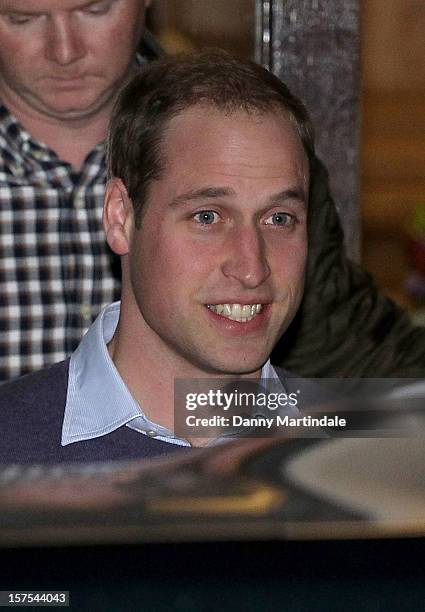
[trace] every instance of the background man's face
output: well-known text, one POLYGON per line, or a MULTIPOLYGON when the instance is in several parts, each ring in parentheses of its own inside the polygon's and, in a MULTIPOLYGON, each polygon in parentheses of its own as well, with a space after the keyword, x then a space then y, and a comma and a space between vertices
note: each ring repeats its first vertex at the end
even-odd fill
POLYGON ((0 94, 4 102, 11 98, 32 111, 60 119, 76 119, 86 117, 98 111, 110 102, 134 58, 134 53, 143 31, 145 2, 136 0, 0 0, 0 94))
POLYGON ((165 357, 177 357, 210 374, 252 373, 258 370, 267 359, 275 344, 294 316, 302 297, 307 245, 306 226, 308 183, 308 162, 294 125, 282 115, 252 116, 240 111, 229 116, 210 108, 194 107, 173 118, 166 132, 163 147, 165 169, 161 178, 151 184, 141 226, 132 236, 129 260, 132 292, 135 304, 131 329, 143 329, 143 350, 149 352, 151 347, 163 346, 165 357))

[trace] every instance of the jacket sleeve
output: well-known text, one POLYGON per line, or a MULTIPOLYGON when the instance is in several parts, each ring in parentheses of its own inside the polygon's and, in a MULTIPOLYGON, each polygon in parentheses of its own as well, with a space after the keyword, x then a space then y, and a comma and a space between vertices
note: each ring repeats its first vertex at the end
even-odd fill
POLYGON ((374 284, 370 275, 346 257, 344 247, 344 237, 335 206, 329 191, 328 173, 322 163, 317 159, 312 161, 308 225, 309 248, 304 299, 297 316, 278 344, 273 355, 273 361, 279 365, 304 376, 316 377, 425 377, 425 328, 417 327, 410 322, 408 315, 380 292, 374 284))

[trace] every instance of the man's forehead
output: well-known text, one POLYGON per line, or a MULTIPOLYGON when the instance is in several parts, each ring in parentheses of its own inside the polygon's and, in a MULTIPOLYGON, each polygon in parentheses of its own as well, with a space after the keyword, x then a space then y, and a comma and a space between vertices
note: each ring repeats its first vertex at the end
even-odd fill
POLYGON ((280 175, 282 156, 291 161, 291 167, 296 168, 301 175, 308 174, 308 159, 300 136, 295 124, 286 111, 257 113, 252 114, 242 110, 236 110, 229 113, 210 106, 195 105, 174 116, 165 129, 163 143, 163 152, 166 165, 173 161, 185 163, 186 158, 191 158, 191 165, 199 166, 212 163, 216 170, 220 165, 224 170, 229 163, 232 171, 238 166, 243 174, 246 168, 248 175, 262 177, 265 171, 280 175))
POLYGON ((211 104, 202 103, 192 105, 176 114, 168 121, 164 131, 165 141, 171 140, 172 137, 177 135, 181 138, 190 137, 194 130, 201 130, 204 136, 201 142, 208 137, 215 138, 222 128, 226 134, 238 132, 248 137, 269 132, 270 126, 273 132, 292 134, 303 149, 302 140, 293 118, 288 110, 281 108, 266 110, 247 110, 238 108, 229 110, 219 108, 211 104))
POLYGON ((166 131, 162 152, 163 172, 156 184, 174 210, 177 206, 226 200, 227 204, 237 205, 241 198, 248 196, 252 204, 270 205, 297 201, 305 207, 308 197, 309 171, 308 160, 296 129, 287 116, 268 114, 253 117, 243 111, 227 114, 210 109, 192 107, 173 118, 166 131), (196 115, 199 121, 192 122, 196 115), (236 136, 230 135, 233 130, 236 136))

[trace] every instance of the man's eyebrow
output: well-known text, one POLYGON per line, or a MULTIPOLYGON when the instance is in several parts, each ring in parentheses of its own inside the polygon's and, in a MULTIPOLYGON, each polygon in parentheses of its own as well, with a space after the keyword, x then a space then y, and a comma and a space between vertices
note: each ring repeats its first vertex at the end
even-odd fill
POLYGON ((16 3, 11 0, 0 0, 0 13, 8 13, 31 14, 33 10, 29 10, 23 7, 16 6, 16 3))
MULTIPOLYGON (((195 190, 190 190, 177 196, 170 202, 170 206, 173 207, 198 200, 204 200, 229 197, 233 197, 237 194, 231 187, 205 187, 195 190)), ((269 199, 269 205, 275 206, 276 205, 282 204, 288 200, 297 201, 304 207, 307 203, 306 193, 302 187, 296 187, 294 188, 286 189, 273 195, 269 199)))
MULTIPOLYGON (((23 8, 25 7, 16 6, 16 3, 11 0, 6 0, 3 2, 0 1, 0 13, 12 13, 22 15, 29 15, 27 16, 42 14, 46 11, 23 8)), ((100 4, 101 2, 105 2, 108 0, 82 0, 79 4, 72 7, 72 11, 79 10, 90 7, 91 5, 100 4)), ((117 0, 109 0, 112 4, 117 0)))
POLYGON ((293 188, 282 190, 282 191, 271 196, 269 200, 272 205, 278 205, 288 200, 292 200, 299 201, 300 203, 305 205, 307 203, 307 199, 305 191, 302 187, 293 188))
POLYGON ((100 4, 103 2, 106 4, 109 2, 110 4, 114 4, 117 0, 82 0, 82 1, 77 7, 76 5, 76 10, 90 7, 91 5, 100 4))
POLYGON ((194 190, 190 190, 184 193, 179 195, 170 202, 170 206, 174 207, 188 202, 199 200, 205 200, 219 198, 231 197, 236 195, 236 193, 232 188, 228 187, 207 187, 194 190))

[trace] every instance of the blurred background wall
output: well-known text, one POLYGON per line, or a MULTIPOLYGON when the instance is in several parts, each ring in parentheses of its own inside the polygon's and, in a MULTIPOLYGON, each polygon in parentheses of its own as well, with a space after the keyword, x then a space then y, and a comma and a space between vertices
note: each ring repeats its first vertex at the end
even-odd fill
POLYGON ((416 253, 418 260, 415 267, 415 236, 420 232, 419 219, 425 212, 425 0, 363 0, 361 13, 363 94, 362 99, 362 185, 363 263, 372 272, 380 286, 395 300, 411 309, 418 307, 422 300, 413 300, 414 288, 412 284, 412 270, 422 266, 424 260, 416 253), (406 285, 412 288, 408 292, 406 285))
MULTIPOLYGON (((361 64, 361 103, 360 188, 362 240, 361 257, 363 265, 372 273, 380 287, 392 298, 418 316, 425 304, 425 256, 420 244, 425 243, 425 0, 362 0, 360 4, 361 64)), ((148 23, 166 50, 170 53, 208 46, 218 46, 242 56, 255 58, 256 22, 258 27, 258 5, 254 0, 154 0, 148 23)), ((310 0, 315 5, 332 6, 332 1, 310 0)), ((345 0, 333 0, 336 8, 341 8, 345 0)), ((289 4, 282 0, 283 11, 289 4)))

